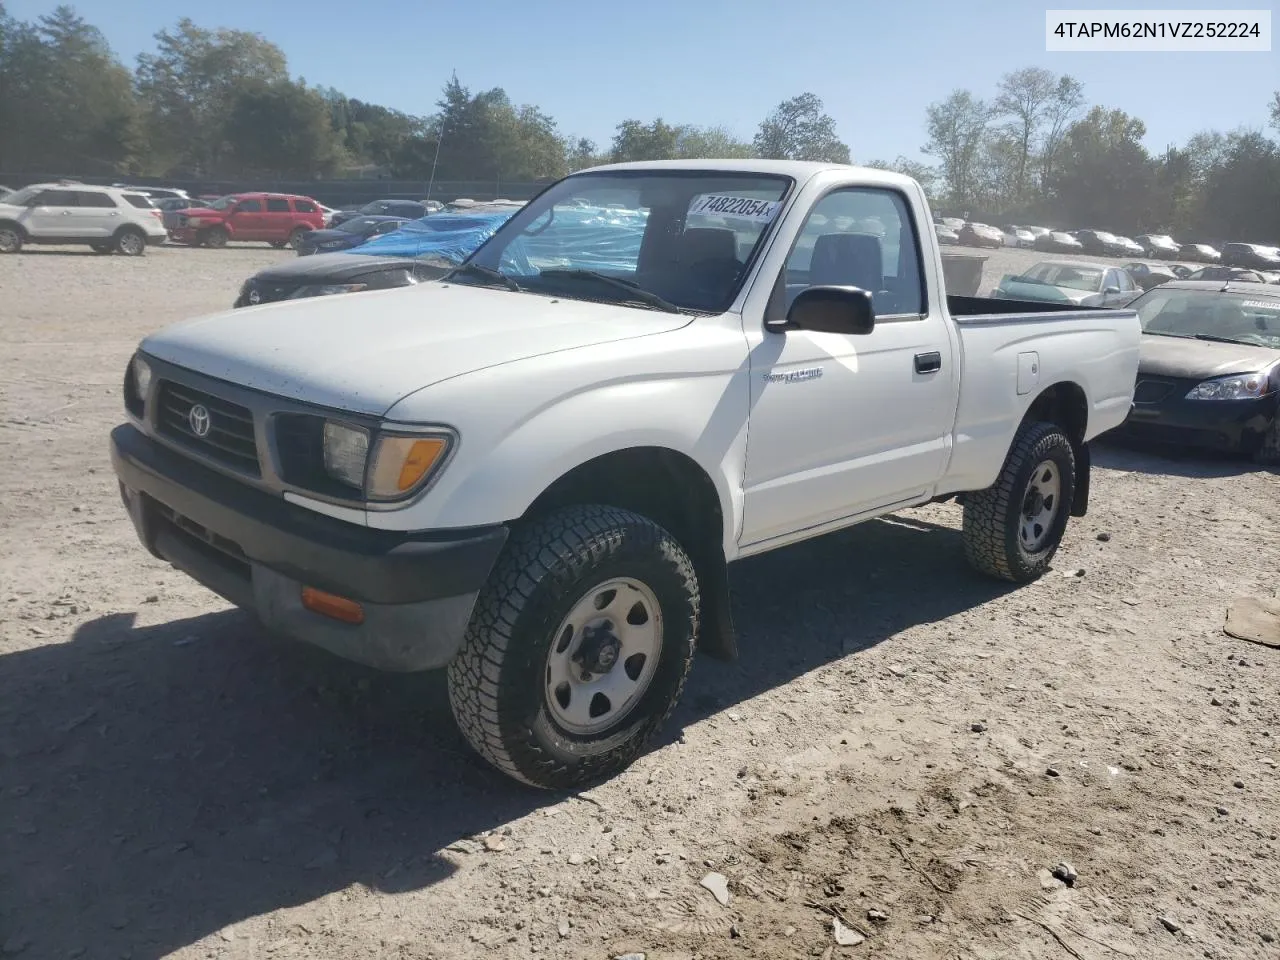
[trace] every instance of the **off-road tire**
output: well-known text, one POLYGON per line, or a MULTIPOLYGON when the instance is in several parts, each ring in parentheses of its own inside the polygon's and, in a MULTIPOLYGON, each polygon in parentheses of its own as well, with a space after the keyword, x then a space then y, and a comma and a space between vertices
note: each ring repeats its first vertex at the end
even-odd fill
POLYGON ((25 239, 22 229, 14 224, 6 223, 0 225, 0 254, 12 254, 20 252, 25 239))
POLYGON ((1019 583, 1033 582, 1047 571, 1060 543, 1068 521, 1076 483, 1075 457, 1071 440, 1057 424, 1040 422, 1026 425, 1020 429, 995 484, 987 489, 966 495, 963 516, 963 540, 966 559, 975 570, 994 578, 1019 583), (1060 501, 1043 545, 1033 553, 1026 550, 1018 537, 1024 499, 1031 483, 1033 471, 1047 459, 1056 463, 1061 476, 1060 501))
POLYGON ((288 238, 288 246, 296 252, 301 243, 302 237, 309 231, 305 228, 299 227, 292 230, 288 238))
POLYGON ((147 242, 146 235, 136 228, 125 227, 118 231, 113 238, 113 243, 115 251, 125 256, 137 257, 146 254, 147 242))
POLYGON ((1267 466, 1280 466, 1280 410, 1278 410, 1275 419, 1270 427, 1264 435, 1259 445, 1253 454, 1253 458, 1256 463, 1267 466))
POLYGON ((229 235, 226 229, 219 227, 212 227, 197 234, 197 242, 200 246, 217 249, 224 248, 227 244, 229 240, 229 235))
POLYGON ((604 779, 629 765, 671 713, 681 694, 693 659, 700 609, 700 593, 692 562, 672 535, 642 515, 609 506, 584 505, 563 508, 513 532, 477 601, 461 650, 448 667, 448 688, 453 713, 465 738, 486 761, 507 775, 537 788, 564 789, 604 779), (544 673, 555 632, 574 604, 593 586, 619 576, 641 581, 654 593, 662 614, 662 634, 658 665, 639 702, 612 727, 590 737, 568 733, 555 723, 547 706, 544 673))

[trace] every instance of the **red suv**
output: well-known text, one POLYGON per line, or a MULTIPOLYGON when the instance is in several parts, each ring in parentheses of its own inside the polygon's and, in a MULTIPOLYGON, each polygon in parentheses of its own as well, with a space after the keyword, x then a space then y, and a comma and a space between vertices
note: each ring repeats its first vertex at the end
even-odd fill
POLYGON ((209 247, 223 247, 229 241, 264 241, 277 248, 296 247, 305 231, 324 228, 324 215, 318 203, 312 198, 294 195, 259 193, 226 195, 202 207, 187 208, 178 213, 175 226, 169 231, 170 238, 176 242, 209 247))

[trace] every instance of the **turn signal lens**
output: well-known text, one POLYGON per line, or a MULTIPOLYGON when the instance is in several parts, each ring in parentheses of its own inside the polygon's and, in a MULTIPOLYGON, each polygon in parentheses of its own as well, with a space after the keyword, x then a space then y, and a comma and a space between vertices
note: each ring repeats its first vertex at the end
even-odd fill
POLYGON ((367 494, 374 499, 395 499, 419 486, 442 459, 450 443, 446 437, 422 437, 384 436, 377 443, 374 464, 369 477, 367 494))
POLYGON ((303 587, 301 594, 302 605, 313 612, 350 624, 361 624, 364 619, 363 607, 358 602, 311 587, 303 587))

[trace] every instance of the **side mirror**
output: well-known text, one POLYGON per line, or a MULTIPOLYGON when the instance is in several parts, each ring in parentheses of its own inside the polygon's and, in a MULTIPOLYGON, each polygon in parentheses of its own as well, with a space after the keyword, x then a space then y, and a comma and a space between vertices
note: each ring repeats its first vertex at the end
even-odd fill
POLYGON ((852 335, 866 335, 873 331, 875 323, 872 293, 860 288, 851 286, 812 286, 802 291, 793 302, 787 316, 788 325, 816 332, 836 333, 852 335))
POLYGON ((1107 286, 1103 291, 1104 294, 1109 295, 1114 295, 1122 293, 1118 286, 1107 286))

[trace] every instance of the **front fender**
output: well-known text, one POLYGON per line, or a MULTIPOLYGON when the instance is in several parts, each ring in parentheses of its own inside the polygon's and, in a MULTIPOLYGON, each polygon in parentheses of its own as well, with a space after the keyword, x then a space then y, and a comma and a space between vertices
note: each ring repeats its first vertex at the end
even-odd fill
MULTIPOLYGON (((512 394, 511 384, 502 382, 501 368, 485 370, 414 396, 416 407, 426 400, 435 420, 455 426, 461 438, 457 451, 428 494, 413 505, 393 514, 370 512, 369 525, 408 529, 433 529, 507 522, 520 517, 541 493, 574 468, 603 455, 636 447, 661 447, 684 454, 700 466, 713 481, 725 521, 723 539, 726 556, 733 556, 742 516, 741 484, 749 403, 749 377, 745 367, 725 374, 621 378, 573 391, 508 417, 497 416, 500 405, 495 394, 512 394)), ((409 419, 397 406, 387 414, 391 420, 409 419)))

